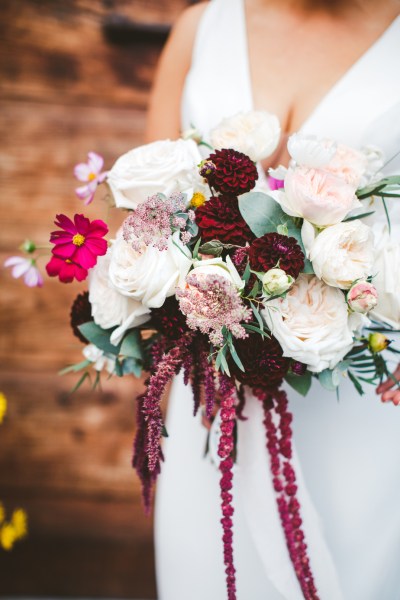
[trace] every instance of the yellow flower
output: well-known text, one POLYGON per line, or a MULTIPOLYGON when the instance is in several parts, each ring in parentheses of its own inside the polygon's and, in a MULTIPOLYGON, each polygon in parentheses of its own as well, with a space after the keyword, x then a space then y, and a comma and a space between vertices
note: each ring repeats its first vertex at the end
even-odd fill
POLYGON ((190 203, 191 206, 196 208, 204 204, 206 200, 205 196, 201 193, 199 192, 195 192, 192 197, 190 203))
POLYGON ((13 546, 16 539, 15 529, 10 523, 6 523, 1 527, 0 532, 0 545, 6 550, 11 550, 13 546))
POLYGON ((0 525, 2 524, 5 519, 5 511, 4 506, 1 502, 0 505, 0 525))
POLYGON ((27 516, 26 512, 22 509, 16 509, 13 513, 11 521, 15 531, 16 539, 24 538, 27 534, 27 516))
POLYGON ((5 396, 1 391, 0 394, 0 423, 2 423, 7 410, 7 401, 5 396))
POLYGON ((384 334, 380 333, 371 333, 368 339, 369 347, 372 352, 377 353, 381 352, 387 348, 390 343, 388 339, 384 334))

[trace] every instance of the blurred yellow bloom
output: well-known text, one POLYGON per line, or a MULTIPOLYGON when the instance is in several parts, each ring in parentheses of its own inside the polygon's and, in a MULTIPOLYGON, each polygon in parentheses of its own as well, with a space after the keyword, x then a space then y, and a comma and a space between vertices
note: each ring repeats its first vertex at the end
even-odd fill
POLYGON ((196 208, 204 204, 206 200, 205 196, 201 193, 199 192, 195 192, 192 197, 190 203, 191 206, 196 208))
POLYGON ((11 550, 13 546, 16 539, 16 535, 14 527, 10 523, 6 523, 1 527, 0 532, 0 545, 6 550, 11 550))
POLYGON ((11 523, 15 531, 16 539, 19 539, 27 535, 27 516, 26 512, 22 509, 16 509, 13 513, 11 520, 11 523))
POLYGON ((0 394, 0 423, 2 423, 7 410, 7 401, 5 396, 1 391, 0 394))
POLYGON ((2 524, 5 519, 5 511, 4 506, 1 502, 0 505, 0 525, 2 524))

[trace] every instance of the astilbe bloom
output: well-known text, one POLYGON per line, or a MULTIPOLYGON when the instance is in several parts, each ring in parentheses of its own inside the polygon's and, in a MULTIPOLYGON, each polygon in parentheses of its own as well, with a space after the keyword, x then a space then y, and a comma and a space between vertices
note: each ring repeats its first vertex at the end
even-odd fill
POLYGON ((249 191, 254 188, 258 175, 257 169, 255 164, 247 155, 232 149, 224 149, 213 152, 204 164, 209 166, 209 168, 200 167, 200 173, 207 181, 210 186, 218 192, 230 195, 237 196, 249 191))
MULTIPOLYGON (((123 224, 123 236, 125 241, 132 246, 133 249, 139 252, 146 246, 152 245, 161 251, 168 249, 168 241, 175 230, 182 230, 182 243, 187 243, 192 237, 190 233, 185 230, 187 223, 185 218, 175 214, 186 212, 186 203, 184 195, 176 192, 167 198, 161 194, 156 194, 150 197, 138 206, 136 210, 126 218, 123 224)), ((187 214, 190 221, 194 221, 194 210, 189 210, 187 214)))
POLYGON ((221 346, 224 340, 222 332, 224 326, 236 338, 244 338, 248 335, 241 324, 250 320, 252 311, 244 305, 234 285, 223 276, 210 274, 200 277, 194 274, 189 274, 186 279, 187 285, 186 289, 178 289, 176 293, 178 297, 181 311, 186 315, 188 327, 194 330, 198 329, 202 334, 208 334, 211 343, 217 346, 221 346))
POLYGON ((81 281, 87 277, 87 270, 95 265, 97 261, 97 257, 106 254, 107 248, 107 241, 103 239, 108 231, 107 225, 101 220, 91 221, 82 214, 75 214, 73 221, 63 214, 58 214, 55 223, 61 229, 51 233, 50 240, 54 245, 52 252, 53 256, 46 268, 49 276, 59 276, 61 281, 68 282, 75 278, 81 281))
POLYGON ((263 236, 254 240, 251 244, 249 250, 249 259, 251 268, 255 271, 261 272, 265 272, 277 266, 295 279, 296 279, 304 267, 304 255, 296 239, 292 237, 290 237, 276 233, 268 233, 263 236))
POLYGON ((4 264, 5 267, 12 267, 12 277, 17 278, 23 276, 25 284, 29 287, 43 287, 43 278, 38 268, 34 259, 17 256, 7 258, 4 264))
POLYGON ((244 245, 246 242, 254 239, 254 235, 243 218, 239 210, 237 197, 222 196, 213 196, 206 202, 197 208, 195 215, 196 223, 200 230, 200 234, 203 242, 205 242, 217 239, 223 243, 230 244, 244 245))
POLYGON ((244 367, 245 371, 240 370, 232 359, 230 366, 232 372, 238 381, 253 388, 256 395, 262 395, 263 390, 270 390, 277 389, 280 385, 289 368, 290 360, 284 357, 282 349, 280 345, 274 337, 263 338, 259 335, 252 334, 249 339, 235 341, 235 347, 244 367))
POLYGON ((88 152, 88 161, 85 163, 79 163, 74 168, 75 177, 82 182, 86 182, 86 184, 75 189, 76 195, 82 200, 84 200, 84 204, 87 205, 91 203, 98 185, 104 181, 107 175, 106 171, 102 172, 104 161, 103 157, 94 152, 88 152))
POLYGON ((89 293, 86 291, 77 295, 72 305, 70 313, 70 323, 72 330, 74 334, 79 340, 85 344, 89 342, 83 335, 79 329, 79 326, 92 320, 93 320, 91 312, 91 305, 89 301, 89 293))

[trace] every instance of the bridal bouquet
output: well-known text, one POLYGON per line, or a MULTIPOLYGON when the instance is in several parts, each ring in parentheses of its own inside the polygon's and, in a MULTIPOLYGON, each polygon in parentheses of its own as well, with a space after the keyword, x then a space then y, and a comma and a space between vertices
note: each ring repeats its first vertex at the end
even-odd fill
MULTIPOLYGON (((383 159, 378 149, 355 150, 333 141, 294 134, 288 141, 289 167, 274 169, 267 178, 257 164, 275 151, 281 133, 277 118, 261 111, 226 118, 204 142, 194 129, 177 141, 160 141, 135 148, 119 158, 109 172, 103 172, 103 159, 93 151, 74 171, 83 184, 75 191, 86 204, 91 202, 98 185, 106 182, 115 206, 127 212, 119 230, 107 243, 107 223, 77 214, 71 219, 59 213, 49 240, 53 245, 46 273, 64 282, 88 280, 88 290, 77 296, 71 311, 71 326, 84 345, 84 361, 65 370, 84 371, 79 383, 87 377, 89 367, 119 375, 149 373, 146 392, 137 399, 137 427, 133 463, 141 480, 146 511, 150 509, 152 490, 163 461, 161 438, 167 435, 159 403, 167 384, 180 370, 193 389, 194 413, 202 410, 207 419, 219 418, 219 460, 224 556, 229 600, 236 597, 232 542, 232 497, 236 420, 245 418, 246 393, 257 395, 264 408, 264 422, 274 488, 289 552, 305 598, 317 598, 300 516, 295 473, 292 465, 291 418, 283 382, 306 396, 314 378, 330 390, 337 390, 343 376, 349 377, 361 394, 365 383, 376 384, 391 376, 382 350, 390 346, 386 333, 400 325, 400 280, 391 267, 399 258, 399 247, 390 242, 390 221, 382 218, 366 224, 374 211, 386 214, 385 198, 399 195, 400 177, 380 177, 383 159)), ((11 257, 6 264, 13 267, 14 276, 24 275, 28 285, 42 285, 35 261, 36 246, 30 242, 24 246, 29 258, 11 257)))

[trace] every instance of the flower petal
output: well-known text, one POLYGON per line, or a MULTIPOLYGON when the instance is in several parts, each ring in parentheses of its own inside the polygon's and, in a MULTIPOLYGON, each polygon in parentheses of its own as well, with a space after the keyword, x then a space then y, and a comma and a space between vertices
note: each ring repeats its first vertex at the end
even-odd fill
POLYGON ((26 260, 24 263, 20 263, 15 265, 12 269, 12 275, 14 278, 18 278, 23 275, 30 269, 31 265, 30 261, 26 260))
POLYGON ((75 188, 75 194, 82 200, 86 199, 88 195, 89 195, 91 194, 88 183, 87 185, 84 185, 77 188, 75 188))
POLYGON ((88 233, 88 237, 92 238, 93 237, 101 237, 105 236, 108 232, 109 230, 107 224, 103 221, 99 219, 91 222, 90 227, 90 229, 88 233))
POLYGON ((6 267, 8 267, 16 265, 21 263, 25 263, 27 260, 26 258, 19 256, 12 256, 5 260, 4 265, 6 267))
POLYGON ((74 174, 76 178, 80 181, 87 181, 89 180, 89 176, 92 171, 90 165, 86 163, 78 163, 74 168, 74 174))
POLYGON ((60 214, 56 215, 55 225, 74 235, 77 233, 76 227, 69 217, 63 214, 60 214))
POLYGON ((88 155, 88 165, 91 170, 91 172, 98 174, 99 174, 104 164, 104 160, 102 156, 94 152, 89 152, 88 155))
POLYGON ((74 220, 77 232, 85 236, 86 236, 90 228, 90 220, 82 214, 75 214, 74 216, 74 220))
POLYGON ((97 256, 106 254, 108 245, 106 240, 95 237, 88 237, 85 242, 85 245, 93 255, 97 256))
POLYGON ((85 269, 89 269, 95 265, 97 261, 97 257, 87 248, 86 244, 83 245, 77 248, 73 257, 73 261, 85 269))
POLYGON ((52 250, 52 254, 57 257, 65 260, 66 259, 71 259, 73 256, 76 250, 77 246, 71 243, 67 244, 59 244, 55 246, 52 250))
POLYGON ((29 287, 42 287, 43 283, 43 279, 38 269, 33 265, 31 265, 30 269, 27 271, 24 277, 25 284, 29 287))

